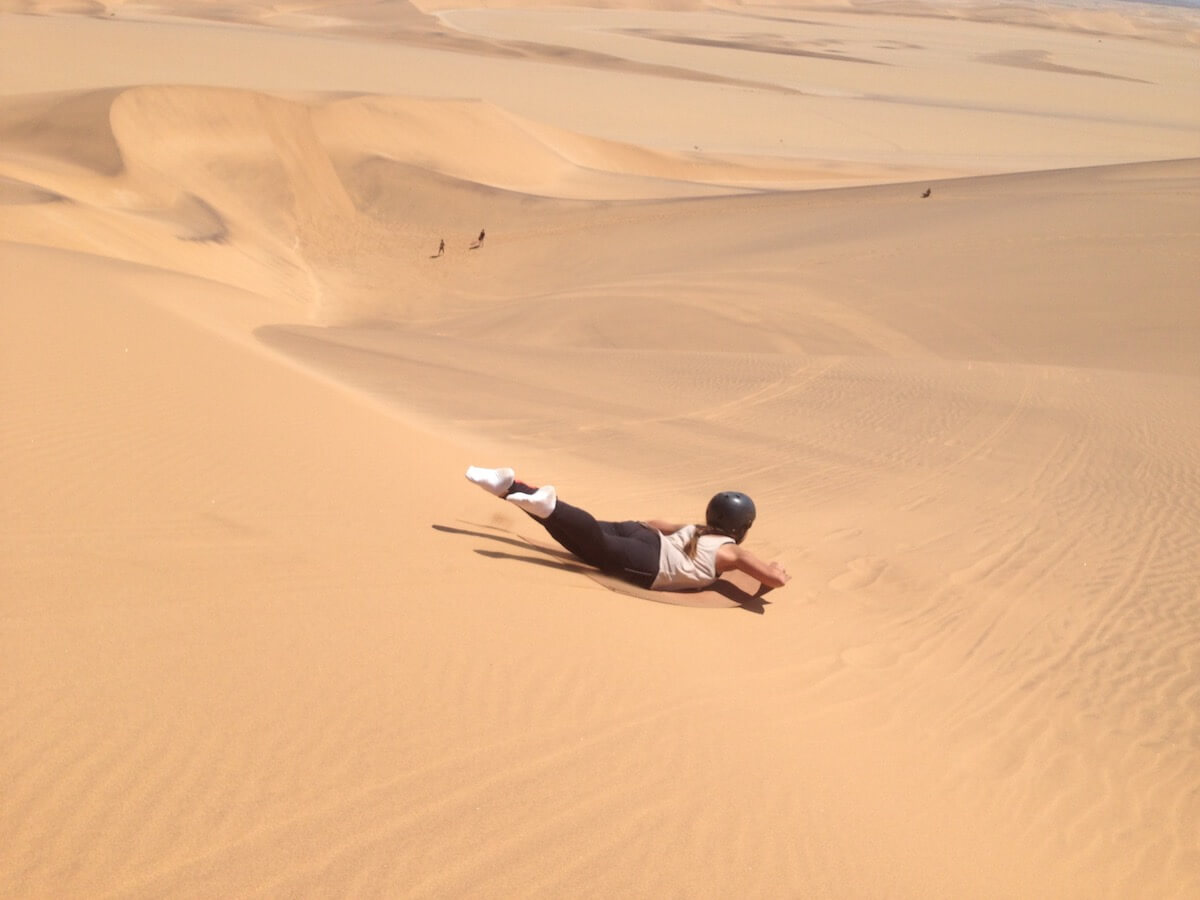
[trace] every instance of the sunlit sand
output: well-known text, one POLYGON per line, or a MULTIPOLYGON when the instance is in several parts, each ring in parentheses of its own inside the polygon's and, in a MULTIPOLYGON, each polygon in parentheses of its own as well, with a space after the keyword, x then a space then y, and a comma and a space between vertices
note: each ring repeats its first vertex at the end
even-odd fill
POLYGON ((693 3, 540 9, 529 3, 234 4, 0 0, 0 508, 0 892, 7 896, 778 897, 1197 897, 1200 883, 1200 12, 1135 4, 693 3), (746 490, 760 510, 747 544, 788 566, 793 581, 747 605, 735 593, 649 602, 546 550, 537 526, 463 480, 466 465, 508 466, 605 518, 697 519, 715 489, 746 490))

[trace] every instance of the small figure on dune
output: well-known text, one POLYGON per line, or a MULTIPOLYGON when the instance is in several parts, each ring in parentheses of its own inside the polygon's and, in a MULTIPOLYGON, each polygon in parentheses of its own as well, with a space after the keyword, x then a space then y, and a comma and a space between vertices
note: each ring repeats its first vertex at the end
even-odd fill
POLYGON ((476 241, 470 245, 469 249, 476 249, 480 247, 485 239, 486 233, 487 232, 482 228, 476 241))
POLYGON ((791 577, 777 562, 766 562, 740 545, 756 517, 753 500, 741 492, 723 491, 713 496, 706 509, 706 523, 681 525, 660 520, 611 522, 596 520, 590 513, 559 500, 552 484, 536 488, 517 480, 511 467, 494 469, 470 466, 465 477, 488 492, 521 508, 544 528, 554 540, 584 562, 642 588, 667 591, 703 588, 712 584, 725 572, 737 569, 758 580, 765 588, 783 587, 791 577))
POLYGON ((927 188, 922 194, 922 198, 929 198, 932 192, 931 188, 927 188))
POLYGON ((443 238, 439 243, 439 247, 436 256, 440 257, 440 256, 444 255, 445 247, 445 242, 443 238))

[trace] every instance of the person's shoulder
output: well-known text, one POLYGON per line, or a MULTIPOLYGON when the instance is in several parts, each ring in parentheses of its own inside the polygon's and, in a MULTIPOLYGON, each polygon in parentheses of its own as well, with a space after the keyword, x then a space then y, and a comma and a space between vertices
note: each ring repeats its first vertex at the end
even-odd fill
POLYGON ((742 548, 736 542, 724 535, 713 535, 714 538, 724 538, 723 542, 715 548, 714 554, 719 574, 738 567, 743 556, 742 548))
POLYGON ((696 529, 695 524, 684 524, 679 527, 668 535, 674 543, 681 547, 688 543, 696 529))

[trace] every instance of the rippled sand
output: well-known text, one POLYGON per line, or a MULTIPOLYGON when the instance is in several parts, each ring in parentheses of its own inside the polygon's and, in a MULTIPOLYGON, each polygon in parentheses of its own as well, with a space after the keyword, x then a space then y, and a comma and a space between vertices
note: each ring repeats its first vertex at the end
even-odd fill
POLYGON ((269 4, 41 2, 0 2, 0 509, 0 892, 10 896, 1192 897, 1200 893, 1200 103, 1197 14, 1188 10, 851 4, 537 10, 518 3, 439 11, 439 3, 269 4), (619 592, 551 552, 533 523, 462 480, 467 464, 508 465, 605 518, 696 519, 714 489, 747 490, 761 511, 749 544, 794 577, 753 604, 619 592))

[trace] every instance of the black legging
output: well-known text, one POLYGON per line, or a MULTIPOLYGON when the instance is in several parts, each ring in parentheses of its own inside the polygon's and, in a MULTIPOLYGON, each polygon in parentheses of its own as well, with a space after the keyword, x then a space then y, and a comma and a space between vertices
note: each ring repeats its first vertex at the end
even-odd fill
MULTIPOLYGON (((558 499, 553 513, 544 519, 533 516, 559 544, 583 561, 609 574, 615 575, 643 588, 650 588, 658 573, 661 536, 658 532, 641 522, 629 521, 615 522, 599 521, 587 512, 558 499)), ((515 481, 506 493, 534 493, 536 488, 515 481)))

